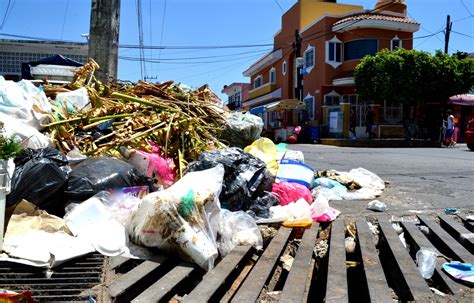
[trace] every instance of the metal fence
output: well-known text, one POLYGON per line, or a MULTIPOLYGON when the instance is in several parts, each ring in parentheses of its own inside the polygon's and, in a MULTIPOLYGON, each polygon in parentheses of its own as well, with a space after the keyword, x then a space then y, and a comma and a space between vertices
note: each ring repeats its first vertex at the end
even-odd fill
POLYGON ((399 125, 403 124, 403 110, 402 106, 398 106, 400 107, 382 107, 380 110, 380 118, 381 124, 386 125, 399 125))

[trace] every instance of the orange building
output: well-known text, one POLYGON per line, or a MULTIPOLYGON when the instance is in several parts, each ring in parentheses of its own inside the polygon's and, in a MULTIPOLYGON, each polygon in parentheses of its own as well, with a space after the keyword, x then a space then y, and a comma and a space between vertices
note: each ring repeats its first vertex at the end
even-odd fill
POLYGON ((394 49, 399 47, 413 49, 413 33, 419 29, 419 23, 408 18, 405 0, 378 0, 373 9, 364 10, 362 6, 339 4, 334 1, 310 0, 300 0, 283 15, 281 30, 274 35, 274 47, 272 51, 250 66, 243 74, 251 79, 250 84, 249 99, 242 103, 244 109, 253 112, 262 112, 268 129, 275 129, 279 134, 279 139, 285 139, 295 126, 307 121, 314 126, 319 125, 323 137, 349 137, 349 119, 351 106, 356 113, 358 137, 365 137, 366 114, 369 108, 374 109, 378 130, 378 135, 383 137, 387 133, 395 131, 400 127, 403 108, 399 107, 386 107, 382 104, 374 104, 369 100, 363 100, 355 93, 354 70, 356 66, 365 55, 372 55, 383 49, 394 49), (304 102, 305 110, 267 111, 276 102, 287 99, 299 99, 304 102))
POLYGON ((249 99, 250 83, 245 83, 235 82, 229 85, 225 85, 221 92, 227 95, 228 99, 226 103, 227 107, 231 110, 240 110, 243 102, 249 99))

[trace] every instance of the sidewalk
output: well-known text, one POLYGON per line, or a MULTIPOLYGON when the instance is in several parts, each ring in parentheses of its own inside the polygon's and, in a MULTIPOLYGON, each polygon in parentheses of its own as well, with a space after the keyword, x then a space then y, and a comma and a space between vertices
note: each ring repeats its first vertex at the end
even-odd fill
POLYGON ((326 145, 330 145, 344 147, 372 147, 376 148, 393 147, 398 147, 402 148, 411 147, 441 147, 440 143, 435 141, 420 140, 416 139, 412 140, 406 140, 402 138, 386 139, 356 139, 334 138, 320 138, 320 144, 326 145))

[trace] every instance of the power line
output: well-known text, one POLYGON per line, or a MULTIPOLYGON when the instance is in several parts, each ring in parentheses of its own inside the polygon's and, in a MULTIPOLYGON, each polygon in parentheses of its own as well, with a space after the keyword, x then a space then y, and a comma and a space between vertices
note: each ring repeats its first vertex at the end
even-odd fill
MULTIPOLYGON (((164 58, 156 59, 157 62, 158 61, 176 61, 191 60, 208 59, 212 58, 229 57, 234 57, 239 55, 257 53, 267 52, 273 49, 261 49, 263 50, 259 50, 246 52, 235 53, 223 55, 205 56, 196 57, 168 58, 164 58)), ((152 58, 151 58, 145 58, 148 60, 156 60, 152 58)))
POLYGON ((61 39, 63 39, 64 28, 65 26, 68 10, 69 4, 69 0, 67 0, 66 5, 64 16, 62 27, 60 40, 61 39))
POLYGON ((474 38, 474 36, 469 35, 455 31, 452 30, 451 32, 453 33, 457 33, 456 34, 471 38, 474 38))
POLYGON ((284 12, 284 10, 283 9, 278 1, 279 0, 275 0, 276 5, 280 8, 282 15, 284 12))
MULTIPOLYGON (((149 34, 150 40, 150 44, 153 45, 153 35, 152 18, 152 0, 149 0, 149 26, 150 36, 149 34)), ((153 65, 151 64, 150 63, 151 75, 153 75, 153 65)), ((153 50, 150 49, 150 56, 153 60, 153 50)))
MULTIPOLYGON (((234 61, 246 58, 255 57, 255 55, 250 55, 252 56, 248 56, 237 58, 226 59, 218 60, 204 61, 200 61, 184 62, 186 61, 180 62, 171 62, 158 60, 152 60, 144 58, 131 57, 123 56, 119 56, 119 60, 120 59, 128 61, 140 61, 158 64, 188 64, 197 64, 197 63, 201 64, 218 63, 223 62, 234 61)), ((261 51, 261 54, 257 55, 258 56, 262 55, 262 54, 268 52, 266 51, 261 51)))
MULTIPOLYGON (((12 0, 8 0, 7 7, 6 6, 5 14, 4 14, 2 22, 0 26, 0 30, 2 30, 6 22, 8 14, 10 9, 10 5, 12 4, 12 0)), ((13 9, 13 4, 12 7, 13 9)), ((14 4, 14 1, 13 2, 14 4)))
MULTIPOLYGON (((164 34, 165 19, 166 13, 167 4, 167 0, 164 0, 164 5, 162 21, 161 28, 160 42, 160 46, 162 46, 164 34)), ((162 58, 161 57, 161 50, 160 48, 158 55, 158 59, 162 58)), ((159 66, 159 65, 157 65, 157 72, 158 74, 159 66)))
POLYGON ((464 2, 463 0, 460 0, 462 4, 465 8, 471 17, 472 15, 473 17, 473 15, 467 6, 464 2))
POLYGON ((136 0, 137 17, 138 27, 138 31, 140 60, 141 75, 141 79, 144 79, 144 75, 146 75, 146 68, 144 60, 145 55, 144 54, 144 50, 143 46, 144 44, 143 37, 142 8, 141 0, 136 0))

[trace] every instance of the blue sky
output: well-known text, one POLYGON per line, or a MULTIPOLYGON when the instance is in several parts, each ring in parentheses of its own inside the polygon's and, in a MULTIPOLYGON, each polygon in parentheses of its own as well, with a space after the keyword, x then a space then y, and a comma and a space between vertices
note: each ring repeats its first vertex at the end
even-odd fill
MULTIPOLYGON (((297 0, 142 0, 142 13, 144 44, 172 46, 272 44, 273 34, 280 29, 282 11, 288 10, 297 0)), ((249 81, 241 75, 245 69, 270 49, 270 45, 250 48, 218 49, 177 49, 145 51, 145 57, 154 60, 161 59, 162 63, 146 63, 146 76, 157 77, 157 81, 174 80, 196 88, 207 82, 218 95, 225 84, 249 81)), ((76 41, 86 41, 80 35, 89 32, 91 0, 0 0, 0 33, 76 41), (10 2, 10 12, 5 16, 5 11, 10 2)), ((444 49, 444 34, 440 31, 445 27, 446 15, 450 14, 454 22, 450 42, 450 53, 460 50, 474 53, 474 0, 407 0, 408 10, 411 17, 421 23, 421 27, 414 37, 423 37, 439 32, 431 37, 415 39, 414 48, 434 53, 435 49, 444 49)), ((135 0, 121 0, 120 44, 138 44, 138 26, 135 0)), ((141 77, 140 62, 120 59, 119 64, 119 79, 137 81, 141 77)), ((362 5, 368 10, 374 7, 376 0, 339 0, 338 3, 362 5)), ((139 58, 138 49, 120 49, 120 56, 126 58, 139 58)))

